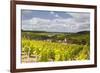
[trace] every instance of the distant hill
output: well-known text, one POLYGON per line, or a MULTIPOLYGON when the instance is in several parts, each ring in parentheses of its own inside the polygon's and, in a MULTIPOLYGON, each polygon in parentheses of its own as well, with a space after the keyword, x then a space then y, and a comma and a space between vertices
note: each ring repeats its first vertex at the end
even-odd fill
MULTIPOLYGON (((39 31, 27 30, 20 30, 23 32, 28 32, 41 33, 70 33, 68 34, 72 33, 75 34, 75 33, 75 32, 54 32, 43 31, 39 31)), ((76 32, 77 33, 79 34, 83 34, 90 33, 90 31, 78 31, 80 32, 76 32)))
POLYGON ((26 30, 20 30, 23 32, 29 32, 40 33, 46 33, 46 31, 38 31, 26 30))
POLYGON ((76 33, 80 34, 83 34, 90 33, 90 31, 81 31, 76 33))

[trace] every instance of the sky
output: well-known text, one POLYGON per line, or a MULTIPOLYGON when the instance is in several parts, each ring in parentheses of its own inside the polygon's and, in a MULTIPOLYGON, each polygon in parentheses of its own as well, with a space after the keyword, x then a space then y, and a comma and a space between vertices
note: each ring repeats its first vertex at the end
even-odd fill
POLYGON ((76 12, 60 11, 54 11, 38 10, 21 10, 21 22, 22 28, 21 28, 22 30, 35 31, 40 31, 55 32, 76 32, 85 31, 89 31, 90 29, 90 13, 86 12, 76 12))

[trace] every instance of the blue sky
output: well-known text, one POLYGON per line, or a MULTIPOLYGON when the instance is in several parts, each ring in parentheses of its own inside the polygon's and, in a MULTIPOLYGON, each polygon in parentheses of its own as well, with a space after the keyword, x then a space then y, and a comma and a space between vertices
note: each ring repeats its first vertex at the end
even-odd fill
POLYGON ((21 10, 22 24, 22 29, 25 30, 39 31, 43 31, 56 32, 73 32, 86 31, 88 30, 89 32, 90 28, 90 14, 85 12, 84 13, 82 12, 72 12, 62 11, 64 12, 60 11, 53 11, 37 10, 21 10))
POLYGON ((65 13, 67 12, 63 12, 53 11, 47 11, 33 10, 22 10, 22 20, 34 18, 33 17, 44 19, 54 19, 58 17, 58 15, 63 18, 68 18, 72 16, 68 14, 65 13))

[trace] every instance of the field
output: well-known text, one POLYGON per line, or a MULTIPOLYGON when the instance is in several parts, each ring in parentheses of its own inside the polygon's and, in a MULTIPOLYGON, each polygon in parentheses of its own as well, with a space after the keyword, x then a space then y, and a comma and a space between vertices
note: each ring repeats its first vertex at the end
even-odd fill
POLYGON ((75 61, 80 60, 88 60, 90 57, 90 36, 89 31, 80 32, 76 33, 62 33, 52 32, 54 33, 50 32, 39 32, 35 31, 37 32, 29 31, 22 31, 22 43, 21 41, 22 47, 22 54, 21 54, 22 56, 21 57, 22 63, 33 62, 44 62, 59 61, 70 61, 77 60, 75 61))

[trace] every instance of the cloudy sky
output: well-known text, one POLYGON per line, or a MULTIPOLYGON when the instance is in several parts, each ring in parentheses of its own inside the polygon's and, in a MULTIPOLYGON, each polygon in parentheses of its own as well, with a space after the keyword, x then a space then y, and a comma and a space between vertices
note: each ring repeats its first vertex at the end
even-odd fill
POLYGON ((21 10, 21 14, 22 20, 21 19, 22 23, 22 30, 26 30, 37 31, 41 31, 56 32, 74 32, 85 31, 89 31, 90 29, 90 13, 82 12, 71 12, 63 11, 65 12, 59 11, 49 11, 33 10, 21 10))

